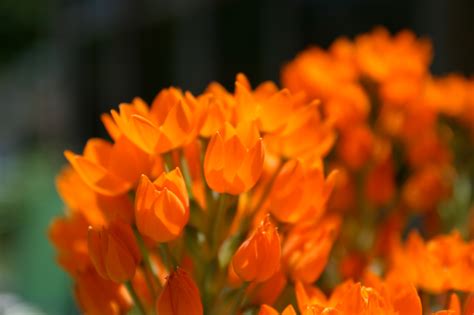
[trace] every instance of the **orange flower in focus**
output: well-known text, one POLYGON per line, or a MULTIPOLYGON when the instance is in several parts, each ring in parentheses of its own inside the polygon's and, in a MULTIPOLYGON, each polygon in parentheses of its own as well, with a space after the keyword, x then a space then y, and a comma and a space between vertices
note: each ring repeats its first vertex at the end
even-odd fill
POLYGON ((269 216, 266 216, 257 229, 253 233, 237 250, 232 259, 232 265, 235 272, 243 281, 251 281, 262 282, 273 276, 280 269, 280 258, 281 252, 280 243, 280 239, 276 228, 270 220, 269 216))
POLYGON ((82 310, 85 314, 98 315, 116 315, 123 314, 130 309, 132 305, 130 296, 129 296, 125 287, 109 280, 104 279, 98 275, 95 271, 89 270, 89 271, 79 274, 76 280, 75 289, 76 298, 82 310))
POLYGON ((325 181, 321 164, 313 165, 303 165, 303 163, 297 160, 291 160, 284 165, 274 182, 270 196, 270 203, 269 208, 271 213, 280 221, 290 223, 294 223, 302 220, 317 221, 325 211, 325 205, 330 195, 336 179, 336 171, 333 171, 325 181))
POLYGON ((156 308, 157 314, 164 315, 203 315, 203 309, 198 288, 187 272, 178 267, 175 271, 170 274, 164 287, 157 301, 156 308))
MULTIPOLYGON (((280 315, 280 313, 270 306, 263 304, 265 305, 262 305, 259 311, 258 315, 280 315)), ((297 314, 293 307, 293 306, 290 305, 286 307, 281 314, 282 315, 295 315, 297 314)))
POLYGON ((116 196, 127 192, 136 182, 141 174, 147 173, 151 170, 152 160, 150 157, 124 137, 120 137, 114 144, 112 144, 104 140, 96 138, 90 139, 85 146, 83 155, 77 155, 69 151, 65 151, 65 156, 75 170, 90 187, 99 193, 109 196, 116 196))
POLYGON ((153 183, 143 174, 137 189, 135 204, 135 212, 136 224, 139 232, 157 242, 167 242, 176 238, 180 235, 189 218, 189 199, 184 180, 180 170, 177 168, 168 173, 163 172, 153 183))
POLYGON ((107 227, 95 228, 90 225, 88 235, 88 243, 89 255, 99 275, 106 279, 109 279, 115 282, 120 283, 124 282, 133 278, 138 264, 140 260, 140 253, 132 229, 128 224, 118 221, 112 223, 107 227))
POLYGON ((247 191, 253 187, 260 176, 262 171, 264 159, 264 152, 262 140, 259 135, 256 125, 252 123, 241 123, 235 128, 227 122, 223 128, 213 135, 208 145, 204 162, 204 171, 206 180, 209 186, 215 191, 222 193, 227 193, 236 195, 247 191))
MULTIPOLYGON (((179 89, 173 88, 161 90, 152 104, 150 109, 142 99, 134 99, 132 104, 121 104, 119 114, 113 109, 111 113, 117 127, 111 128, 109 122, 107 130, 113 130, 114 135, 118 130, 144 151, 150 154, 163 153, 182 145, 187 144, 196 137, 199 130, 203 123, 205 107, 208 103, 197 100, 188 91, 183 95, 179 89)), ((110 122, 110 118, 105 120, 110 122)))

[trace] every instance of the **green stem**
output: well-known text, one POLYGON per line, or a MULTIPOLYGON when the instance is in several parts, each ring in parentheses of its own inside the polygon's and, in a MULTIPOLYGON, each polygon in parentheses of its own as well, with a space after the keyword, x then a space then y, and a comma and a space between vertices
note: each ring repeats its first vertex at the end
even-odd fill
POLYGON ((156 296, 155 287, 151 281, 152 281, 149 276, 150 276, 160 289, 162 288, 161 283, 157 277, 155 272, 154 271, 150 261, 150 257, 148 251, 140 234, 137 230, 134 230, 135 235, 139 246, 140 251, 142 255, 145 269, 145 280, 149 290, 152 295, 152 296, 156 296))
POLYGON ((216 256, 219 246, 222 234, 222 228, 226 225, 224 221, 227 207, 227 194, 223 193, 219 195, 218 205, 217 210, 215 214, 215 219, 213 223, 211 235, 211 247, 212 257, 216 256))
POLYGON ((180 150, 180 163, 181 169, 185 182, 189 197, 191 199, 193 198, 192 191, 192 179, 190 173, 188 164, 184 154, 184 150, 180 150))
POLYGON ((248 287, 250 283, 251 282, 245 282, 239 289, 235 298, 235 302, 231 309, 231 312, 228 314, 235 315, 233 314, 237 315, 240 309, 244 303, 246 299, 246 290, 248 287))
POLYGON ((159 250, 164 263, 167 267, 170 273, 178 266, 178 263, 171 251, 168 245, 168 243, 160 243, 159 246, 159 250))
POLYGON ((164 162, 164 167, 166 172, 170 172, 173 168, 174 165, 171 151, 169 151, 163 154, 162 155, 164 162))
POLYGON ((139 299, 133 286, 130 281, 128 281, 124 283, 133 300, 135 305, 136 305, 142 315, 147 315, 147 313, 143 305, 139 299))

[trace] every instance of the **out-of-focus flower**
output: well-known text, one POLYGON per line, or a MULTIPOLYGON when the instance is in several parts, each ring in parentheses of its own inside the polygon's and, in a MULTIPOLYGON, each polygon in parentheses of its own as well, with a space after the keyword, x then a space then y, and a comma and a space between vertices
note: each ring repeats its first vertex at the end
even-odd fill
POLYGON ((393 253, 392 264, 389 274, 390 277, 405 279, 428 291, 437 293, 449 290, 474 291, 474 242, 464 242, 458 232, 454 232, 449 235, 440 235, 425 243, 417 233, 411 233, 405 245, 397 250, 393 253))
POLYGON ((207 183, 214 191, 236 195, 247 191, 254 186, 262 171, 264 156, 263 144, 256 126, 252 123, 241 123, 235 128, 227 122, 223 128, 213 135, 208 145, 204 162, 204 172, 207 183))
POLYGON ((74 213, 79 212, 83 214, 91 225, 105 225, 108 221, 112 221, 118 219, 128 222, 132 222, 133 218, 133 205, 127 195, 123 194, 115 196, 107 196, 98 193, 85 183, 76 171, 70 167, 65 167, 56 178, 56 183, 57 189, 61 197, 67 206, 69 211, 74 213))
POLYGON ((87 231, 89 223, 80 212, 67 217, 55 219, 50 225, 48 233, 49 238, 56 248, 58 252, 57 257, 57 261, 60 266, 73 275, 74 275, 91 267, 91 261, 88 253, 87 236, 87 231))
POLYGON ((119 283, 132 279, 135 273, 138 264, 140 260, 140 253, 132 229, 128 224, 118 221, 112 223, 107 227, 100 228, 90 226, 88 234, 88 243, 89 255, 99 275, 106 279, 119 283))
POLYGON ((135 213, 136 222, 138 230, 144 235, 157 242, 166 242, 177 238, 181 233, 189 218, 189 199, 184 180, 180 170, 177 168, 168 173, 164 172, 153 183, 143 174, 136 192, 135 213))
POLYGON ((247 281, 263 282, 273 276, 280 269, 280 256, 281 254, 280 239, 276 228, 267 215, 260 225, 244 243, 243 242, 232 258, 232 265, 235 272, 242 280, 247 281))
POLYGON ((273 83, 269 82, 263 83, 252 93, 250 84, 247 79, 242 73, 237 75, 235 90, 236 110, 237 118, 238 122, 249 122, 256 121, 261 132, 273 132, 282 128, 286 123, 288 118, 291 114, 294 106, 289 91, 285 89, 278 91, 278 89, 273 83))
POLYGON ((187 272, 180 268, 178 268, 170 274, 164 287, 157 301, 156 308, 157 314, 164 315, 203 315, 203 309, 198 288, 187 272))
POLYGON ((82 310, 87 314, 100 315, 117 315, 122 314, 131 308, 132 302, 124 286, 103 278, 98 275, 95 271, 89 270, 78 275, 76 279, 75 290, 75 294, 78 302, 82 310))
POLYGON ((318 110, 319 101, 315 101, 308 105, 300 106, 292 112, 288 119, 287 123, 282 130, 266 135, 264 139, 265 144, 269 151, 288 159, 297 158, 320 157, 325 156, 333 146, 336 136, 332 124, 329 120, 322 120, 321 116, 318 110))
POLYGON ((282 254, 282 258, 284 263, 284 267, 287 271, 292 279, 300 281, 304 283, 311 283, 317 280, 326 265, 333 244, 337 236, 341 222, 339 217, 332 216, 322 220, 318 223, 306 224, 303 223, 292 228, 289 232, 283 243, 282 254))
POLYGON ((101 139, 90 139, 87 143, 82 155, 77 155, 69 151, 65 151, 65 156, 75 170, 90 187, 99 193, 110 196, 116 196, 125 193, 135 185, 141 174, 146 174, 151 170, 152 162, 152 158, 129 141, 125 137, 121 137, 113 144, 101 139), (127 165, 127 167, 122 166, 127 165))
POLYGON ((280 221, 290 223, 295 223, 302 220, 316 221, 321 217, 325 210, 326 202, 330 195, 336 179, 336 172, 332 172, 325 180, 321 164, 313 165, 307 165, 310 163, 303 163, 297 160, 291 160, 284 165, 274 182, 270 196, 270 202, 269 207, 270 211, 275 218, 280 221))

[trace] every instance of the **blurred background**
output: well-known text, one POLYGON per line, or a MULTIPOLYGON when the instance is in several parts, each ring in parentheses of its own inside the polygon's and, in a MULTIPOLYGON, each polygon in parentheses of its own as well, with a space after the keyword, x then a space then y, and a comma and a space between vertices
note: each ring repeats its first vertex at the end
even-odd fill
POLYGON ((226 0, 97 0, 0 0, 0 314, 77 314, 69 279, 55 264, 53 251, 47 240, 46 233, 51 218, 62 213, 63 207, 55 191, 54 180, 56 174, 65 162, 62 152, 66 148, 80 152, 88 137, 105 135, 98 115, 138 95, 150 102, 159 90, 174 84, 199 94, 210 81, 217 80, 232 90, 236 72, 245 72, 253 84, 269 79, 278 81, 280 67, 308 45, 328 46, 336 37, 343 35, 352 37, 382 24, 392 32, 407 28, 432 39, 435 55, 432 70, 436 75, 457 72, 467 75, 474 74, 474 0, 408 0, 388 1, 366 0, 226 0))

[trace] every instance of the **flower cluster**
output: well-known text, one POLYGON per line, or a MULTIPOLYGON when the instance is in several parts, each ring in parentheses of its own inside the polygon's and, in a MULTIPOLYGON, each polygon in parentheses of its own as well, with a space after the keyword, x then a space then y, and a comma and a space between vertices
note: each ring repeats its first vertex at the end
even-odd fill
POLYGON ((457 152, 473 145, 468 138, 456 148, 450 146, 455 128, 467 128, 474 135, 474 82, 456 75, 436 79, 428 71, 431 54, 430 44, 405 31, 392 38, 384 29, 351 40, 339 39, 326 51, 312 47, 284 67, 282 74, 283 90, 270 81, 253 88, 244 74, 237 74, 233 93, 217 83, 211 83, 202 94, 196 96, 173 87, 160 91, 150 105, 138 97, 100 117, 111 139, 89 139, 81 154, 66 150, 65 156, 69 163, 57 177, 57 189, 66 206, 65 215, 53 220, 48 235, 57 252, 57 263, 73 278, 76 300, 85 314, 122 314, 130 311, 157 315, 246 314, 342 314, 425 314, 446 308, 433 314, 472 314, 474 310, 474 264, 474 244, 463 240, 459 233, 438 235, 445 227, 437 209, 456 192, 454 183, 466 166, 455 159, 457 152), (426 242, 415 231, 404 241, 401 236, 411 226, 434 238, 426 242))

